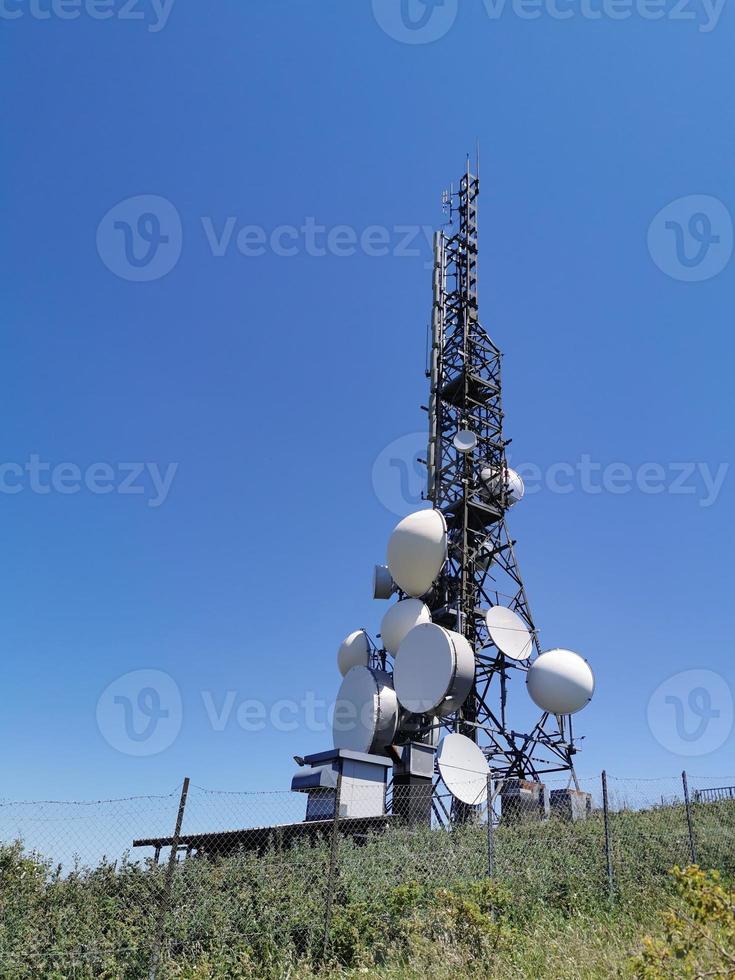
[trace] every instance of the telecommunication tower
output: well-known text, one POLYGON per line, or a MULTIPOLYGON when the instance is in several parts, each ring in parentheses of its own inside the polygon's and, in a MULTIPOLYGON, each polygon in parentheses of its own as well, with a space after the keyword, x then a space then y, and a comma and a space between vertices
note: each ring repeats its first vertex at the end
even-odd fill
POLYGON ((365 629, 355 630, 340 644, 337 661, 342 678, 334 713, 334 747, 325 770, 322 755, 310 757, 312 770, 294 778, 293 788, 306 792, 331 786, 338 765, 373 765, 385 780, 385 757, 393 760, 393 811, 413 818, 454 822, 472 818, 488 800, 488 787, 494 778, 502 781, 505 807, 530 796, 546 808, 545 774, 566 773, 577 789, 552 790, 550 798, 581 801, 573 764, 576 749, 571 716, 590 703, 596 683, 586 659, 568 649, 542 650, 507 523, 507 512, 524 497, 523 479, 508 464, 502 399, 501 352, 480 323, 478 303, 478 175, 468 164, 457 186, 443 195, 449 222, 434 237, 433 290, 429 378, 427 476, 426 507, 402 518, 388 541, 387 564, 374 567, 373 597, 382 600, 398 597, 383 616, 377 643, 365 629), (520 706, 512 693, 525 687, 520 706), (537 720, 521 724, 521 715, 537 720))
POLYGON ((542 652, 506 519, 507 511, 516 501, 517 486, 522 485, 507 463, 502 400, 502 354, 480 322, 478 304, 478 217, 479 175, 471 172, 469 162, 457 189, 444 194, 451 227, 435 234, 431 334, 429 422, 427 498, 446 516, 449 558, 438 580, 430 607, 434 622, 445 621, 466 636, 476 654, 475 684, 456 718, 445 720, 481 746, 495 774, 537 780, 543 773, 573 771, 574 744, 571 717, 544 712, 529 733, 514 731, 507 713, 508 685, 515 674, 522 680, 531 658, 511 659, 498 648, 488 630, 486 611, 496 605, 513 610, 525 624, 536 655, 542 652))

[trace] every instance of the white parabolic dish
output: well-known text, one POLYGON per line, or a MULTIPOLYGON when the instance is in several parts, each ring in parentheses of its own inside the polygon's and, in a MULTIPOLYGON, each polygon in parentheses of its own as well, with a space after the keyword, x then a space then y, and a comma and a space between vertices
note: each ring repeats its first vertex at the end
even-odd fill
POLYGON ((392 687, 390 675, 382 671, 366 667, 358 666, 351 669, 345 677, 338 692, 333 719, 333 739, 335 748, 368 753, 381 751, 393 741, 397 729, 399 708, 395 692, 392 687))
POLYGON ((595 686, 594 675, 587 661, 579 655, 571 651, 563 649, 555 649, 544 653, 532 664, 527 673, 526 682, 529 694, 537 706, 545 711, 559 715, 576 713, 584 707, 592 698, 595 686))
POLYGON ((410 712, 445 716, 457 710, 462 704, 471 690, 475 674, 475 658, 471 646, 464 636, 433 623, 426 623, 414 627, 403 640, 396 655, 394 673, 395 690, 401 705, 410 712))
MULTIPOLYGON (((525 491, 525 485, 520 475, 513 469, 507 466, 507 477, 504 484, 506 506, 511 507, 523 498, 525 491)), ((492 467, 486 467, 480 472, 481 480, 492 494, 497 494, 500 488, 499 469, 492 467)))
POLYGON ((486 759, 481 750, 472 740, 458 733, 447 734, 440 742, 437 754, 437 761, 439 770, 446 787, 455 798, 469 805, 477 805, 487 802, 487 785, 490 769, 486 759))
POLYGON ((431 622, 431 614, 429 609, 420 599, 408 598, 398 602, 391 606, 383 618, 381 625, 381 637, 384 648, 391 654, 395 655, 403 639, 416 625, 431 622))
POLYGON ((348 635, 340 646, 337 659, 339 672, 344 676, 355 666, 367 666, 369 662, 370 646, 365 630, 357 630, 348 635))
POLYGON ((532 651, 532 636, 526 624, 518 614, 504 606, 496 605, 486 612, 486 620, 490 637, 501 652, 510 659, 521 661, 528 659, 532 651))
POLYGON ((428 592, 446 561, 447 549, 447 526, 443 515, 439 510, 427 509, 410 514, 398 523, 391 535, 388 545, 388 566, 393 579, 404 592, 413 597, 419 597, 428 592))
POLYGON ((472 431, 464 429, 457 432, 453 439, 453 446, 460 452, 464 453, 473 451, 477 444, 477 436, 472 431))

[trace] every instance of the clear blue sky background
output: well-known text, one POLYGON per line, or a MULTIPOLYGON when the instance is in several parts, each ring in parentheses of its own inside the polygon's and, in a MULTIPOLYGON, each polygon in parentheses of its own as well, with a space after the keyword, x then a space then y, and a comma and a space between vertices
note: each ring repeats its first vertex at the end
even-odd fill
MULTIPOLYGON (((149 508, 149 495, 32 493, 0 494, 2 537, 2 797, 84 798, 169 789, 186 773, 202 786, 287 789, 294 755, 330 747, 329 732, 243 732, 233 716, 223 732, 212 730, 201 692, 220 704, 231 689, 238 699, 333 698, 339 682, 334 656, 341 637, 361 625, 377 631, 384 606, 371 600, 369 578, 395 520, 372 485, 373 462, 392 440, 425 426, 424 334, 430 303, 429 248, 413 256, 276 256, 212 255, 201 222, 300 226, 309 215, 325 226, 430 225, 441 222, 440 194, 479 139, 482 147, 481 292, 483 321, 505 353, 507 429, 516 462, 575 463, 586 453, 599 463, 727 463, 732 459, 733 261, 706 282, 686 283, 667 276, 653 262, 646 243, 649 223, 670 200, 710 194, 735 213, 731 10, 707 33, 691 21, 521 19, 510 11, 492 21, 479 1, 463 0, 455 25, 435 43, 407 46, 380 29, 367 0, 224 0, 203 5, 177 0, 163 30, 150 32, 145 21, 22 18, 0 22, 3 49, 3 300, 0 462, 25 464, 33 453, 50 464, 141 461, 179 465, 165 504, 149 508), (166 671, 182 690, 183 724, 177 740, 162 753, 140 759, 118 752, 100 734, 95 715, 100 693, 119 676, 144 667, 166 671), (116 202, 141 194, 162 195, 176 207, 184 229, 181 259, 164 278, 129 282, 104 266, 96 246, 98 224, 116 202)), ((677 773, 684 764, 702 775, 731 775, 733 736, 715 753, 687 761, 658 743, 647 724, 647 703, 661 681, 688 668, 708 668, 735 685, 732 655, 733 479, 729 474, 714 506, 702 507, 697 494, 535 493, 511 514, 522 568, 544 644, 579 649, 596 668, 599 692, 576 726, 587 737, 579 771, 641 776, 677 773)))

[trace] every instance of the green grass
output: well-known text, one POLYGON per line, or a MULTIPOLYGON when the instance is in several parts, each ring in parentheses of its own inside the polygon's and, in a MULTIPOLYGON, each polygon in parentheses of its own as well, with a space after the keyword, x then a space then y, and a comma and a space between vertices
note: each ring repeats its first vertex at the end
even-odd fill
MULTIPOLYGON (((576 826, 557 821, 497 829, 495 844, 495 877, 488 881, 486 828, 470 826, 451 831, 395 829, 360 846, 341 839, 328 961, 322 962, 325 896, 329 854, 326 844, 257 856, 245 853, 219 861, 189 860, 176 866, 159 977, 192 980, 256 977, 328 977, 441 978, 445 976, 592 978, 629 975, 630 956, 640 949, 643 934, 657 931, 662 911, 676 901, 668 873, 673 864, 689 864, 689 843, 684 809, 673 807, 611 816, 616 891, 609 894, 602 823, 599 814, 576 826)), ((164 881, 164 868, 125 861, 62 873, 18 844, 0 847, 0 978, 18 980, 81 978, 117 980, 146 977, 164 881)), ((735 803, 719 803, 694 808, 699 864, 735 876, 735 803)))

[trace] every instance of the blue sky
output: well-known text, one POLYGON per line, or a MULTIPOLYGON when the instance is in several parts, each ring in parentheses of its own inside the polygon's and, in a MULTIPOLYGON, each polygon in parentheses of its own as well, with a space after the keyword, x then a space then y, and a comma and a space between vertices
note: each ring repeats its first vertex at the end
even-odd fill
POLYGON ((287 730, 239 724, 242 702, 261 701, 270 720, 278 699, 333 698, 338 686, 336 651, 342 636, 363 625, 376 633, 384 607, 370 599, 370 573, 396 520, 393 478, 375 462, 392 441, 423 429, 425 327, 431 302, 426 229, 442 221, 440 193, 460 172, 479 138, 482 154, 480 295, 483 321, 505 354, 505 402, 513 462, 538 466, 538 487, 511 514, 520 563, 544 645, 576 648, 594 664, 599 691, 576 725, 586 737, 579 772, 643 776, 691 772, 732 778, 732 473, 732 330, 734 181, 732 11, 704 5, 574 4, 496 7, 468 0, 426 13, 434 41, 402 24, 398 0, 259 0, 102 7, 4 0, 0 16, 4 53, 3 127, 9 138, 3 164, 2 494, 3 797, 92 798, 169 790, 186 774, 208 787, 287 789, 294 755, 330 747, 330 731, 287 730), (123 698, 136 695, 137 671, 160 671, 174 681, 146 711, 166 710, 178 734, 163 751, 142 756, 119 750, 123 698), (704 716, 704 753, 685 757, 673 722, 677 698, 690 733, 704 716), (591 493, 579 473, 591 464, 607 489, 591 493))

